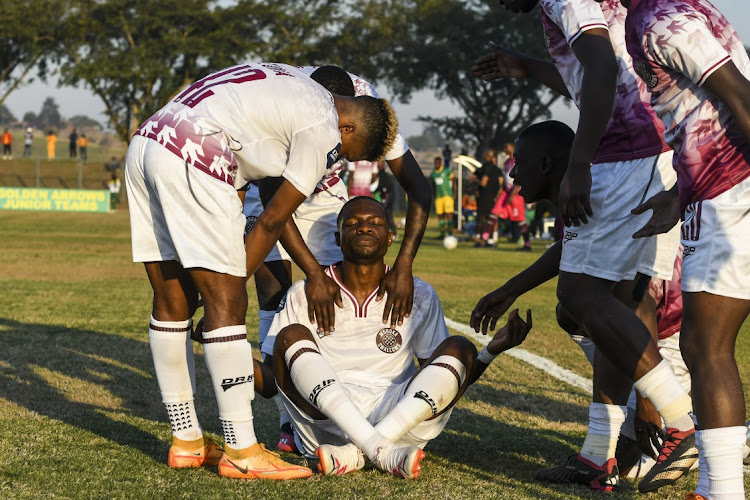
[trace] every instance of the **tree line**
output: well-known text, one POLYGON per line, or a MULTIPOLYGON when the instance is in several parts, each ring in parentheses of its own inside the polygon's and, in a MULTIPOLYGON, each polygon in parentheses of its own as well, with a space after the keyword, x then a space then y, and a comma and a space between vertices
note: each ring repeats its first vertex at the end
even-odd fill
POLYGON ((474 77, 469 68, 476 57, 487 50, 489 40, 508 44, 531 55, 547 57, 541 24, 536 16, 512 16, 480 0, 276 0, 240 0, 236 2, 197 0, 0 0, 5 22, 0 23, 0 106, 17 87, 32 78, 47 79, 54 69, 62 86, 83 84, 102 100, 111 125, 121 139, 128 142, 135 129, 187 84, 224 67, 252 60, 304 65, 336 64, 367 79, 379 87, 387 87, 395 98, 407 102, 413 93, 427 88, 458 105, 464 113, 459 117, 420 116, 427 129, 440 130, 441 136, 480 148, 501 145, 534 121, 549 117, 549 106, 557 97, 531 80, 511 80, 488 84, 474 77))

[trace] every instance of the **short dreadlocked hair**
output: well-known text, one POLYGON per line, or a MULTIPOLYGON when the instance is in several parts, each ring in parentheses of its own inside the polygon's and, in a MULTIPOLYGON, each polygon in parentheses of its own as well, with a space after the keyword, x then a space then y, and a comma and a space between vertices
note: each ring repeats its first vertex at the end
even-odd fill
POLYGON ((354 97, 355 91, 353 82, 349 74, 343 69, 337 66, 328 65, 318 67, 310 76, 311 78, 325 88, 331 93, 350 97, 354 97))
POLYGON ((379 99, 368 96, 359 96, 354 98, 359 110, 362 127, 360 131, 365 158, 371 161, 376 161, 382 159, 386 153, 392 146, 398 134, 398 120, 394 111, 386 99, 379 99))

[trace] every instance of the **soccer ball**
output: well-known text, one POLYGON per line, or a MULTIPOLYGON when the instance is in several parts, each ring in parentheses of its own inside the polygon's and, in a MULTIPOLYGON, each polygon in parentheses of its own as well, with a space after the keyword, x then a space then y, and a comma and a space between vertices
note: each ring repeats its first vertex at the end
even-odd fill
POLYGON ((454 236, 449 236, 451 235, 447 236, 443 239, 443 245, 447 250, 451 250, 456 248, 458 244, 458 239, 454 236))

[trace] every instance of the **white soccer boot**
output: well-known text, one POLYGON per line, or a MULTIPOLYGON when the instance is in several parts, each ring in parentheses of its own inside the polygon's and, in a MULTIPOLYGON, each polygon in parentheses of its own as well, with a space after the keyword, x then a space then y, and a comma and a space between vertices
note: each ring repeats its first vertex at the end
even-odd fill
POLYGON ((342 446, 337 446, 326 444, 319 446, 315 452, 316 457, 319 459, 318 466, 318 470, 321 475, 342 475, 362 469, 365 464, 365 458, 363 453, 353 442, 342 446))

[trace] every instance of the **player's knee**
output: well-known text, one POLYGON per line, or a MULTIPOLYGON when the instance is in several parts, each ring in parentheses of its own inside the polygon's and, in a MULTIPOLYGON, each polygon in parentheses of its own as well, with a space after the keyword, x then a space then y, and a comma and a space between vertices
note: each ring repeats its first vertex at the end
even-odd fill
POLYGON ((476 358, 477 354, 477 350, 473 343, 465 337, 461 336, 451 336, 443 341, 438 348, 440 355, 446 355, 454 357, 461 361, 465 366, 470 366, 476 358))
POLYGON ((315 342, 310 330, 304 326, 299 324, 293 324, 285 327, 278 332, 274 346, 274 359, 284 359, 284 356, 287 351, 293 344, 302 340, 307 340, 315 342))
POLYGON ((570 335, 585 335, 585 330, 582 329, 566 309, 559 302, 556 307, 556 317, 558 325, 567 333, 570 335))

